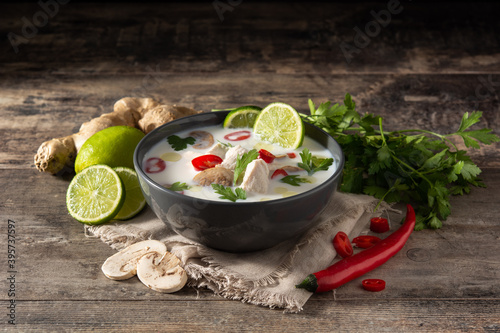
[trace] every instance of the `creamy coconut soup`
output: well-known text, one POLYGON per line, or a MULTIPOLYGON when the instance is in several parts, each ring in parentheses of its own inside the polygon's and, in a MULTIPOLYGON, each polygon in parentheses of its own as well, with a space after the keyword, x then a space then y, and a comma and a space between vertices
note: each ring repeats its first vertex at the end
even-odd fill
POLYGON ((191 196, 208 200, 245 202, 278 199, 299 194, 317 186, 331 177, 338 167, 338 160, 322 145, 306 136, 301 147, 295 150, 287 149, 277 145, 262 141, 248 129, 230 129, 219 126, 209 126, 195 130, 189 130, 172 135, 158 143, 146 154, 142 163, 143 169, 148 176, 157 183, 170 189, 191 196), (305 156, 310 165, 315 166, 322 165, 318 171, 307 171, 299 165, 304 162, 301 154, 305 156), (234 183, 236 172, 237 178, 234 183))

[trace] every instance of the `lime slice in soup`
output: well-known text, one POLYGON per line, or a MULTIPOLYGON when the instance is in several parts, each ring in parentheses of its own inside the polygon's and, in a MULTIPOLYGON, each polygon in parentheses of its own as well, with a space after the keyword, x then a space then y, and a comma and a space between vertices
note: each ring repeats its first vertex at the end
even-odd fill
POLYGON ((246 128, 244 127, 253 128, 255 121, 259 114, 262 108, 255 106, 242 106, 230 112, 226 117, 223 124, 223 128, 246 128))
POLYGON ((283 103, 272 103, 262 110, 256 120, 253 129, 255 134, 259 136, 260 139, 277 144, 285 148, 289 148, 294 149, 300 147, 304 138, 304 126, 301 118, 298 112, 291 106, 283 103))

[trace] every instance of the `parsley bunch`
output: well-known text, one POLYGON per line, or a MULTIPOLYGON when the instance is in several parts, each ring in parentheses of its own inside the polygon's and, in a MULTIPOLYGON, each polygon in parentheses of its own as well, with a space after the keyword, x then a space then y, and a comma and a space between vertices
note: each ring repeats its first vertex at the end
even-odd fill
POLYGON ((355 103, 347 93, 343 104, 321 103, 318 108, 309 99, 310 115, 301 114, 304 120, 321 128, 333 136, 342 147, 346 158, 341 191, 355 193, 364 193, 390 203, 397 202, 414 202, 418 204, 416 229, 433 228, 441 228, 442 222, 451 214, 450 196, 468 194, 472 186, 485 187, 478 177, 481 171, 472 161, 465 150, 460 150, 449 138, 455 136, 461 137, 466 147, 480 148, 479 143, 488 144, 500 141, 499 137, 492 133, 490 129, 470 130, 470 127, 479 122, 482 115, 479 111, 464 114, 457 131, 449 134, 441 134, 419 129, 408 129, 388 132, 384 131, 381 117, 370 114, 361 115, 355 109, 355 103))

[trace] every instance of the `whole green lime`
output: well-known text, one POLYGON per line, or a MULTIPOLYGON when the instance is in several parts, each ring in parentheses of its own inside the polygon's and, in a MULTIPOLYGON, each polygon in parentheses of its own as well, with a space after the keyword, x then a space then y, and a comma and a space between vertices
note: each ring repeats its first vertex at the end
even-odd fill
POLYGON ((133 156, 136 146, 145 135, 143 132, 135 128, 127 126, 114 126, 102 130, 96 133, 86 140, 77 155, 75 162, 75 170, 77 174, 88 166, 99 164, 104 164, 113 167, 123 167, 134 168, 133 161, 133 156))

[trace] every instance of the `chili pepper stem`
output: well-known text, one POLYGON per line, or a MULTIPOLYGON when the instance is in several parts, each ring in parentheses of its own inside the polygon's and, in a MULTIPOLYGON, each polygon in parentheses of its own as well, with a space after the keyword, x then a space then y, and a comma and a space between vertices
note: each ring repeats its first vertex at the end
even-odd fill
POLYGON ((304 289, 310 292, 315 292, 318 287, 317 280, 314 274, 310 274, 299 284, 295 286, 297 288, 304 289))

